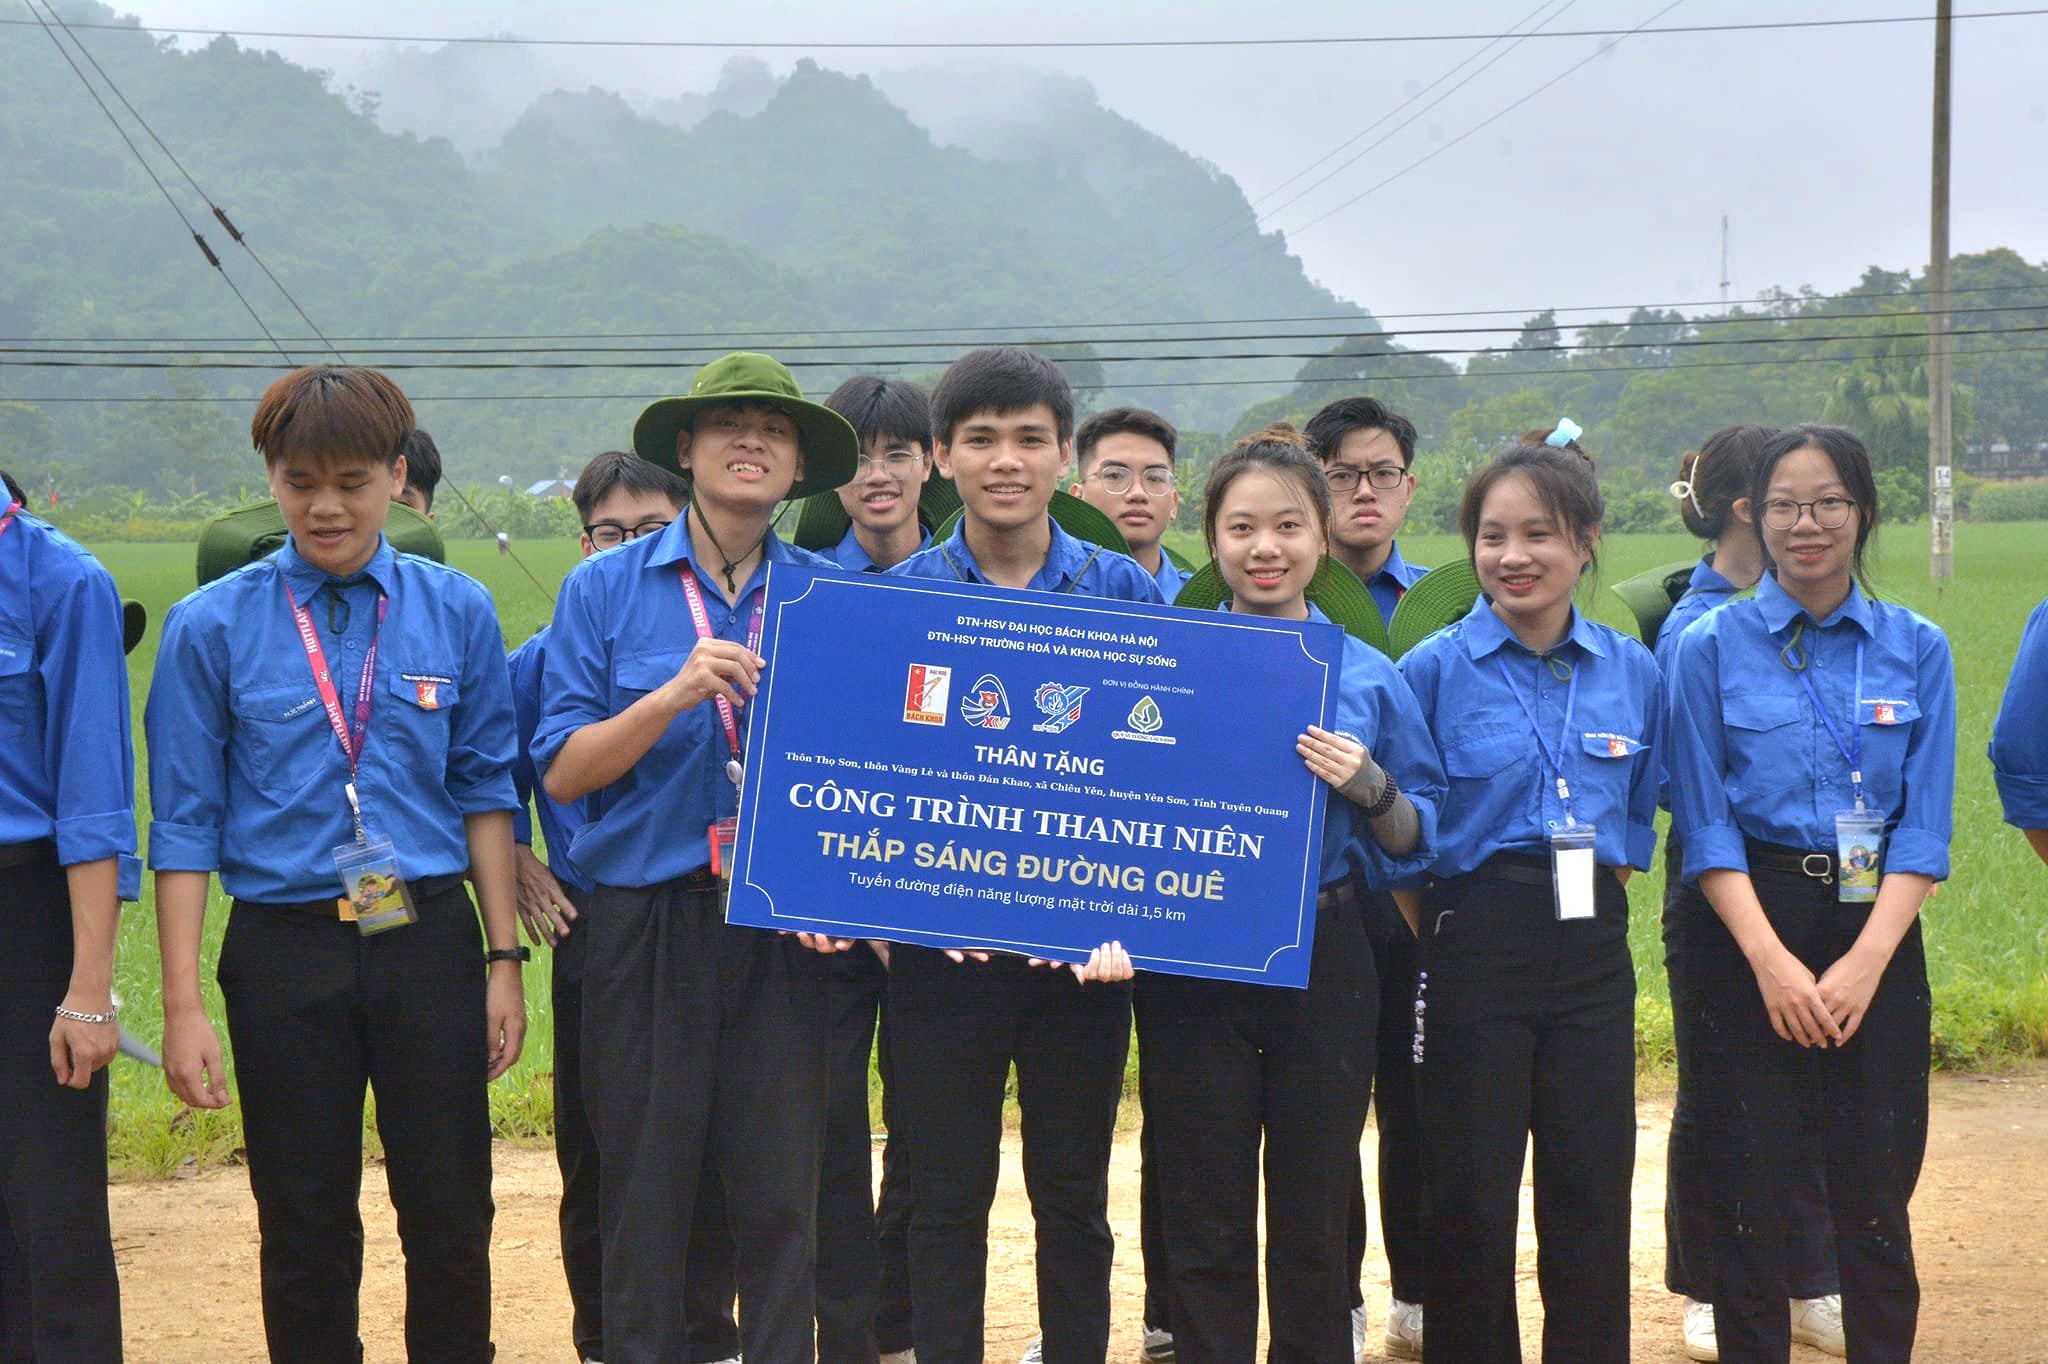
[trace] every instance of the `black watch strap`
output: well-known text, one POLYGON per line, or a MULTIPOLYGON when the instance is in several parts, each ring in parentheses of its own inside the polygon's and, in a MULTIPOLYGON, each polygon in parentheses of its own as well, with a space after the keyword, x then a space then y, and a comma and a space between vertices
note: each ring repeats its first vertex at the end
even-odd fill
POLYGON ((511 961, 526 963, 531 961, 531 949, 524 945, 514 947, 487 950, 484 956, 487 965, 500 961, 511 961))

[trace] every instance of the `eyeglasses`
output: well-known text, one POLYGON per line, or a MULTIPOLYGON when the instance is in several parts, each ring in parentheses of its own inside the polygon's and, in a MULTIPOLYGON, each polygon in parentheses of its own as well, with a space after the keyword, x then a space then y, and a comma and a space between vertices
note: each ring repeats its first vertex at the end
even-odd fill
POLYGON ((864 455, 857 456, 856 479, 864 479, 872 472, 878 469, 891 479, 899 482, 906 481, 923 462, 924 456, 907 450, 892 450, 877 458, 864 455))
POLYGON ((1766 500, 1763 504, 1763 521, 1766 527, 1780 531, 1790 530, 1796 526, 1804 514, 1809 514, 1820 529, 1836 529, 1847 525, 1856 506, 1852 500, 1837 496, 1828 496, 1812 501, 1804 502, 1780 498, 1766 500))
POLYGON ((650 519, 629 527, 608 521, 584 525, 583 530, 595 548, 604 549, 617 546, 628 541, 656 534, 668 527, 672 521, 668 519, 650 519))
POLYGON ((1131 490, 1135 478, 1141 480, 1146 493, 1153 497, 1163 497, 1172 494, 1177 489, 1173 472, 1170 468, 1155 466, 1146 468, 1139 476, 1124 465, 1104 465, 1088 476, 1098 482, 1105 491, 1113 495, 1122 495, 1131 490))
POLYGON ((1342 465, 1326 467, 1326 480, 1332 492, 1347 493, 1355 491, 1363 478, 1374 490, 1391 491, 1399 487, 1408 476, 1408 470, 1399 466, 1384 465, 1362 470, 1342 465))

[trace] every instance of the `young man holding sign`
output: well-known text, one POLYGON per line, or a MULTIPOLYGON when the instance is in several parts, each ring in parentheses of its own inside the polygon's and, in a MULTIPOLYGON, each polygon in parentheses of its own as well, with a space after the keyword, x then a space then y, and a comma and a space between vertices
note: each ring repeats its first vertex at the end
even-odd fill
MULTIPOLYGON (((1026 1182, 1038 1229, 1038 1300, 1046 1364, 1100 1364, 1107 1350, 1113 1241, 1106 1214, 1106 1176, 1131 1027, 1128 957, 1117 944, 1102 944, 1085 967, 1047 969, 1014 956, 899 946, 893 952, 889 985, 897 1076, 915 1145, 911 1254, 916 1352, 919 1364, 978 1364, 982 1358, 988 1215, 997 1183, 1006 1077, 1017 1067, 1026 1182)), ((1074 418, 1071 387, 1052 362, 1019 347, 972 351, 948 369, 932 394, 935 463, 956 485, 966 510, 953 534, 895 568, 900 575, 1153 603, 1162 600, 1151 575, 1126 555, 1086 545, 1049 516, 1052 495, 1071 467, 1074 418)))
POLYGON ((606 1364, 667 1364, 687 1357, 685 1264, 700 1170, 707 1150, 726 1184, 738 1259, 743 1355, 770 1364, 813 1358, 813 1244, 826 1087, 826 972, 806 948, 836 949, 837 943, 727 925, 720 871, 728 862, 741 773, 744 707, 758 686, 766 572, 770 563, 826 564, 781 542, 771 524, 782 500, 835 488, 853 477, 859 440, 842 416, 803 399, 789 370, 766 356, 736 353, 699 370, 689 395, 652 404, 635 425, 639 455, 685 476, 691 501, 683 519, 579 565, 566 581, 550 633, 542 715, 531 750, 551 799, 587 802, 588 822, 573 836, 570 855, 595 888, 588 897, 583 1072, 602 1161, 603 1307, 606 1364))

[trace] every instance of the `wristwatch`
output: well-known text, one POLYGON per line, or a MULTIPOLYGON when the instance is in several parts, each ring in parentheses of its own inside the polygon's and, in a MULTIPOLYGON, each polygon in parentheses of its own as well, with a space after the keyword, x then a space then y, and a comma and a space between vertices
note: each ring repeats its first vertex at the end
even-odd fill
POLYGON ((500 961, 510 961, 526 963, 531 961, 531 952, 529 946, 522 945, 514 947, 487 950, 484 956, 487 965, 500 961))

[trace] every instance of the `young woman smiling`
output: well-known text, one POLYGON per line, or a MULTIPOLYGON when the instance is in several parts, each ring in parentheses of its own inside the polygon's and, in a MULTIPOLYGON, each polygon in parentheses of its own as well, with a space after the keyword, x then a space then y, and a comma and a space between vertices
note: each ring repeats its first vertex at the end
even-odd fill
POLYGON ((1627 941, 1626 869, 1650 865, 1659 780, 1651 757, 1662 727, 1657 668, 1648 649, 1579 613, 1572 594, 1594 560, 1604 506, 1590 460, 1561 434, 1506 449, 1467 483, 1459 517, 1483 594, 1465 618, 1422 642, 1400 660, 1441 752, 1449 782, 1421 924, 1424 968, 1417 1040, 1431 1207, 1426 1305, 1429 1356, 1475 1364, 1520 1364, 1515 1279, 1516 1226, 1524 1151, 1533 1135, 1539 1282, 1547 1307, 1543 1359, 1622 1364, 1629 1358, 1629 1199, 1634 1150, 1634 977, 1627 941))
POLYGON ((1764 447, 1747 501, 1769 569, 1752 599, 1733 602, 1684 634, 1672 668, 1670 785, 1685 877, 1696 882, 1707 904, 1681 925, 1701 1013, 1700 1075, 1714 1206, 1714 1301, 1721 1359, 1739 1364, 1787 1360, 1790 1342, 1781 1218, 1801 1172, 1803 1107, 1818 1103, 1827 1198, 1836 1231, 1847 1356, 1856 1361, 1905 1361, 1911 1354, 1919 1306, 1907 1208, 1926 1146, 1930 1005, 1918 913, 1935 882, 1948 875, 1954 769, 1955 692, 1950 649, 1942 631, 1914 611, 1873 598, 1863 584, 1864 555, 1878 519, 1877 495, 1865 447, 1842 427, 1805 425, 1781 431, 1764 447))
MULTIPOLYGON (((1374 1065, 1378 986, 1363 914, 1365 889, 1418 869, 1425 860, 1443 778, 1410 692, 1386 657, 1346 635, 1333 731, 1310 726, 1297 747, 1310 771, 1329 785, 1310 979, 1305 991, 1148 973, 1140 979, 1139 1043, 1162 1187, 1174 1347, 1181 1364, 1252 1364, 1257 1346, 1259 1177, 1262 1145, 1266 1173, 1267 1285, 1272 1358, 1319 1364, 1349 1364, 1351 1285, 1347 1280, 1347 1212, 1374 1065)), ((1306 594, 1327 549, 1331 496, 1320 466, 1290 426, 1253 435, 1220 460, 1208 479, 1206 517, 1208 545, 1231 597, 1224 610, 1289 620, 1329 620, 1306 594)))

